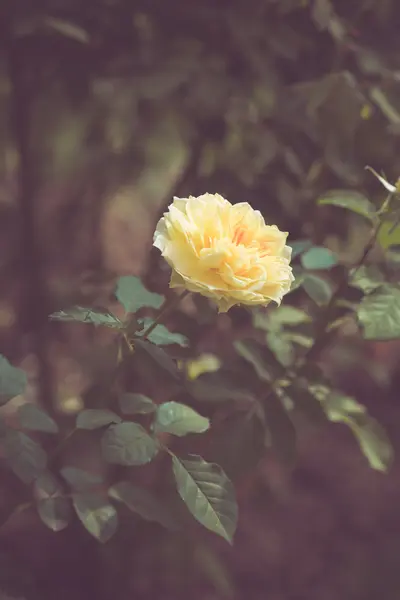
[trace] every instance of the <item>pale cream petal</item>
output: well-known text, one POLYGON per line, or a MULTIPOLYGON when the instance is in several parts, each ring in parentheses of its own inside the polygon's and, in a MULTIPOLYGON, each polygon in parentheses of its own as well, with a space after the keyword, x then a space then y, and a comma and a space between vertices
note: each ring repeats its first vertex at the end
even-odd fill
POLYGON ((182 198, 174 197, 172 206, 173 206, 178 210, 184 214, 186 214, 186 208, 189 198, 182 198))
POLYGON ((289 262, 290 262, 292 254, 292 248, 289 246, 285 246, 282 251, 282 252, 281 256, 289 262))
POLYGON ((219 299, 214 299, 214 300, 217 305, 219 314, 220 313, 225 313, 236 304, 237 304, 237 300, 230 298, 222 297, 219 299))
POLYGON ((171 287, 169 288, 178 288, 185 287, 185 279, 179 274, 175 271, 173 270, 171 274, 170 282, 169 286, 171 287))

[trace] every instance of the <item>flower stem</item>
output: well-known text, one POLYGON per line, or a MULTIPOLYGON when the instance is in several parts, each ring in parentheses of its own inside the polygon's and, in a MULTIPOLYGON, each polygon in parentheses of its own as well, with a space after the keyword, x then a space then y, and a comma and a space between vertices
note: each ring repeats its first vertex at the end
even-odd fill
POLYGON ((183 298, 187 296, 191 292, 188 290, 184 290, 181 294, 171 298, 166 298, 166 299, 160 309, 160 311, 157 317, 144 331, 140 336, 137 336, 142 340, 146 340, 159 323, 163 320, 165 316, 175 308, 180 303, 183 298))

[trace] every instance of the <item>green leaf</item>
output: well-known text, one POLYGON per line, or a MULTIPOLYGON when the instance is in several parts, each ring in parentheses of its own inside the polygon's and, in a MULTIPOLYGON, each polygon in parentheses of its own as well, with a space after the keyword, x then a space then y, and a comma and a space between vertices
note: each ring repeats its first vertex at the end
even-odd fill
POLYGON ((103 482, 102 478, 98 475, 91 473, 76 467, 71 466, 69 467, 68 466, 62 468, 60 472, 62 476, 67 482, 71 487, 78 491, 86 491, 91 488, 100 486, 103 482))
POLYGON ((305 278, 302 285, 309 296, 316 304, 320 305, 327 304, 330 300, 333 294, 332 289, 329 283, 325 280, 315 275, 308 274, 305 278))
POLYGON ((155 412, 157 406, 151 399, 144 395, 139 393, 131 393, 123 393, 118 399, 121 412, 128 415, 137 414, 149 414, 155 412))
POLYGON ((280 325, 285 325, 294 326, 309 322, 311 321, 310 316, 302 310, 289 305, 283 305, 271 312, 271 319, 274 323, 278 323, 280 325))
POLYGON ((104 458, 111 464, 118 464, 128 466, 143 465, 149 462, 155 457, 159 450, 159 446, 156 439, 152 438, 143 427, 138 424, 131 422, 124 422, 119 424, 110 426, 103 436, 102 441, 102 450, 104 458))
POLYGON ((135 349, 135 355, 136 355, 145 360, 150 362, 153 367, 155 365, 170 376, 173 380, 181 382, 182 378, 182 374, 178 369, 176 362, 161 348, 147 341, 135 339, 134 345, 135 349))
POLYGON ((258 311, 252 311, 252 319, 253 325, 256 329, 260 329, 264 331, 274 330, 279 331, 281 327, 280 323, 275 322, 275 311, 266 312, 258 311))
POLYGON ((351 270, 349 276, 349 281, 350 285, 361 290, 366 294, 368 294, 383 285, 385 281, 382 273, 375 265, 369 265, 367 266, 363 265, 358 268, 351 270))
POLYGON ((171 530, 175 530, 179 528, 173 516, 169 511, 163 502, 162 502, 148 490, 134 485, 128 481, 122 481, 110 487, 109 492, 110 497, 125 504, 131 510, 136 513, 144 519, 148 521, 156 522, 171 530))
POLYGON ((50 529, 55 532, 61 531, 67 527, 71 520, 72 514, 70 500, 63 495, 63 491, 57 480, 53 476, 49 471, 40 475, 34 484, 34 494, 36 501, 36 507, 39 515, 44 524, 50 529))
POLYGON ((326 413, 326 404, 327 400, 332 393, 332 390, 324 383, 319 382, 321 378, 319 372, 312 373, 308 373, 310 365, 305 365, 303 371, 305 371, 305 376, 308 380, 308 389, 311 393, 323 407, 326 413), (318 383, 313 383, 310 381, 313 376, 317 379, 318 383))
POLYGON ((109 425, 113 423, 120 423, 122 419, 115 413, 107 409, 85 409, 78 414, 76 423, 76 427, 80 429, 92 430, 101 428, 109 425))
POLYGON ((328 391, 325 397, 321 396, 324 408, 329 419, 333 422, 344 422, 349 417, 353 417, 366 414, 366 408, 358 402, 353 397, 336 392, 328 391))
POLYGON ((245 339, 243 340, 235 340, 234 345, 235 349, 242 358, 251 364, 259 378, 265 381, 271 381, 273 374, 268 368, 265 363, 265 358, 263 355, 263 348, 257 341, 250 339, 245 339))
POLYGON ((290 339, 286 336, 284 332, 267 332, 266 338, 268 346, 273 353, 277 359, 282 365, 286 367, 291 365, 294 361, 295 357, 295 353, 290 339))
POLYGON ((60 321, 72 321, 92 324, 96 326, 103 326, 117 329, 121 329, 125 326, 119 319, 109 312, 105 313, 89 308, 77 306, 70 309, 59 311, 50 315, 50 319, 60 321))
POLYGON ((45 471, 35 480, 33 488, 34 494, 36 498, 48 497, 53 496, 58 494, 62 495, 63 490, 57 478, 49 471, 45 471))
POLYGON ((164 301, 164 296, 151 292, 145 288, 140 278, 133 276, 122 276, 117 283, 116 296, 117 298, 127 312, 131 312, 133 313, 143 307, 150 307, 156 309, 160 308, 164 301))
POLYGON ((207 462, 199 456, 192 456, 186 460, 173 456, 173 470, 179 494, 194 517, 205 527, 232 543, 237 524, 238 512, 233 485, 219 465, 207 462))
POLYGON ((280 333, 283 326, 294 326, 310 322, 311 318, 303 311, 289 305, 283 305, 278 308, 264 312, 261 311, 253 312, 253 324, 255 328, 276 333, 280 333))
POLYGON ((346 424, 351 430, 358 442, 362 451, 373 469, 385 472, 389 469, 393 459, 393 451, 392 446, 384 429, 376 420, 369 416, 364 406, 360 404, 353 398, 349 396, 335 392, 327 396, 324 402, 324 408, 329 419, 334 422, 346 424))
POLYGON ((16 475, 26 484, 32 483, 45 469, 47 464, 47 456, 45 452, 38 443, 23 433, 19 431, 8 429, 5 434, 3 442, 4 455, 7 462, 16 475))
POLYGON ((73 494, 73 504, 78 517, 86 529, 90 534, 101 542, 105 543, 116 533, 118 526, 118 516, 115 507, 99 494, 86 492, 73 494))
POLYGON ((388 249, 392 246, 400 245, 400 226, 396 225, 396 220, 389 220, 382 223, 379 228, 377 238, 378 242, 384 250, 388 249))
POLYGON ((342 190, 333 190, 326 193, 318 199, 318 205, 330 205, 347 209, 364 217, 375 224, 377 219, 375 206, 362 194, 356 191, 342 190))
POLYGON ((66 528, 70 523, 72 515, 70 500, 62 496, 54 496, 56 497, 51 497, 37 501, 36 505, 38 513, 43 523, 50 529, 55 532, 58 532, 66 528))
POLYGON ((292 267, 292 272, 294 277, 294 281, 292 281, 291 286, 289 293, 293 292, 294 291, 302 286, 306 276, 306 271, 304 271, 302 267, 296 265, 292 267))
POLYGON ((286 338, 295 344, 306 348, 310 348, 311 347, 313 343, 313 339, 311 337, 295 332, 285 332, 286 338))
POLYGON ((288 244, 292 249, 292 260, 307 250, 312 246, 312 242, 310 240, 306 239, 304 240, 299 240, 291 242, 289 240, 288 244))
POLYGON ((301 263, 304 268, 310 270, 324 270, 329 269, 338 264, 337 258, 335 256, 330 250, 324 247, 319 247, 315 246, 306 251, 301 257, 301 263))
POLYGON ((363 453, 372 468, 379 471, 387 472, 393 461, 393 449, 384 428, 375 420, 366 415, 360 424, 355 418, 349 425, 358 442, 363 453))
POLYGON ((48 433, 57 433, 59 429, 55 421, 42 409, 32 403, 27 403, 22 405, 18 408, 17 415, 20 428, 48 433))
MULTIPOLYGON (((147 338, 151 343, 158 345, 168 345, 177 344, 183 347, 188 346, 189 342, 186 336, 179 333, 173 333, 168 330, 163 324, 158 324, 151 332, 147 338)), ((154 320, 150 318, 146 318, 142 319, 139 319, 139 321, 144 327, 144 331, 154 323, 154 320)), ((138 336, 142 335, 139 332, 138 336)))
POLYGON ((167 432, 180 437, 192 433, 202 433, 208 430, 210 426, 210 422, 208 418, 203 417, 190 407, 174 401, 169 401, 158 406, 154 426, 156 431, 160 431, 167 432))
POLYGON ((393 285, 384 285, 378 290, 363 298, 357 309, 357 317, 363 329, 363 335, 366 340, 390 340, 400 338, 400 287, 393 285))
POLYGON ((27 384, 27 380, 25 372, 11 365, 7 359, 2 355, 0 355, 0 406, 3 405, 13 398, 24 393, 27 384))
POLYGON ((269 441, 278 459, 284 464, 292 467, 296 457, 296 432, 291 419, 283 405, 282 401, 275 391, 271 391, 263 402, 263 407, 266 424, 268 428, 268 435, 269 441))

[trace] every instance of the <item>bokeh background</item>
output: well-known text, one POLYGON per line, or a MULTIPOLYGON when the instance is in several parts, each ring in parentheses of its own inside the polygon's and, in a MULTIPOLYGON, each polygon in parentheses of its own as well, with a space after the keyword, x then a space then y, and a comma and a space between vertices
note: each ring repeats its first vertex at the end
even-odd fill
MULTIPOLYGON (((47 355, 57 409, 69 415, 80 408, 105 359, 94 351, 108 343, 107 333, 74 326, 47 323, 49 313, 74 304, 104 306, 119 275, 142 275, 153 291, 165 292, 169 274, 151 247, 154 225, 172 197, 218 192, 233 202, 248 201, 295 240, 306 237, 335 251, 346 265, 356 259, 368 236, 368 227, 358 217, 316 206, 316 199, 328 189, 341 188, 363 192, 378 204, 384 191, 365 168, 368 164, 394 182, 400 174, 400 4, 393 0, 39 0, 1 0, 0 116, 0 352, 35 376, 38 352, 47 355), (40 245, 39 257, 31 257, 27 224, 33 220, 40 245), (16 174, 22 157, 27 179, 21 182, 16 174), (34 279, 40 275, 40 294, 34 279)), ((372 471, 348 432, 339 425, 300 428, 298 464, 290 470, 256 446, 252 432, 239 433, 234 419, 221 432, 220 461, 235 480, 240 506, 239 528, 233 548, 203 532, 186 537, 165 532, 160 527, 131 518, 116 539, 101 547, 78 523, 58 535, 46 530, 33 513, 17 515, 0 531, 0 598, 159 600, 179 599, 320 600, 397 600, 400 593, 400 472, 397 460, 388 476, 372 471)), ((322 361, 336 384, 362 402, 386 427, 396 450, 400 450, 399 344, 364 343, 356 331, 350 331, 325 352, 322 361)), ((204 310, 200 321, 198 307, 189 299, 175 318, 175 326, 191 338, 193 356, 203 352, 222 353, 249 323, 240 308, 218 318, 204 310)), ((0 513, 6 513, 20 491, 13 475, 1 470, 0 513)), ((90 462, 90 448, 78 446, 82 461, 90 462)), ((154 383, 152 393, 162 399, 162 387, 154 383)))

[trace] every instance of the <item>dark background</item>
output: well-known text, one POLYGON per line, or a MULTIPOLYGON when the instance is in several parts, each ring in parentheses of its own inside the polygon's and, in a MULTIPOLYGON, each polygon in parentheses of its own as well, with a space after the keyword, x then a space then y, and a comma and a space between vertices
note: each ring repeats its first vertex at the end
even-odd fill
MULTIPOLYGON (((33 374, 37 356, 45 356, 52 374, 54 401, 61 412, 78 410, 91 380, 90 369, 80 369, 83 347, 87 355, 108 336, 80 328, 48 324, 48 314, 67 305, 105 303, 119 274, 141 274, 155 291, 165 291, 169 275, 151 248, 154 225, 173 196, 218 192, 233 202, 246 201, 295 239, 306 237, 330 247, 349 265, 358 256, 369 230, 358 218, 316 208, 316 198, 330 188, 357 189, 380 203, 383 190, 365 169, 366 164, 396 180, 400 172, 399 138, 400 126, 400 6, 396 0, 211 0, 101 0, 0 1, 0 352, 33 374)), ((4 598, 183 599, 355 600, 396 599, 400 592, 400 481, 397 460, 388 476, 371 471, 350 434, 334 424, 316 429, 306 424, 300 431, 298 466, 290 473, 268 454, 258 462, 250 460, 236 477, 240 511, 239 528, 233 549, 202 532, 187 540, 142 521, 130 521, 116 539, 101 547, 77 523, 58 535, 46 530, 34 514, 17 515, 0 530, 0 588, 4 598)), ((399 345, 364 343, 352 332, 324 354, 325 368, 345 391, 354 394, 387 428, 396 449, 400 423, 398 396, 399 345)), ((178 324, 193 340, 193 352, 222 350, 247 322, 239 309, 208 323, 191 324, 192 304, 187 303, 178 324)), ((5 471, 1 475, 0 507, 6 514, 19 492, 18 483, 5 471)), ((234 460, 235 442, 227 453, 234 460)))

